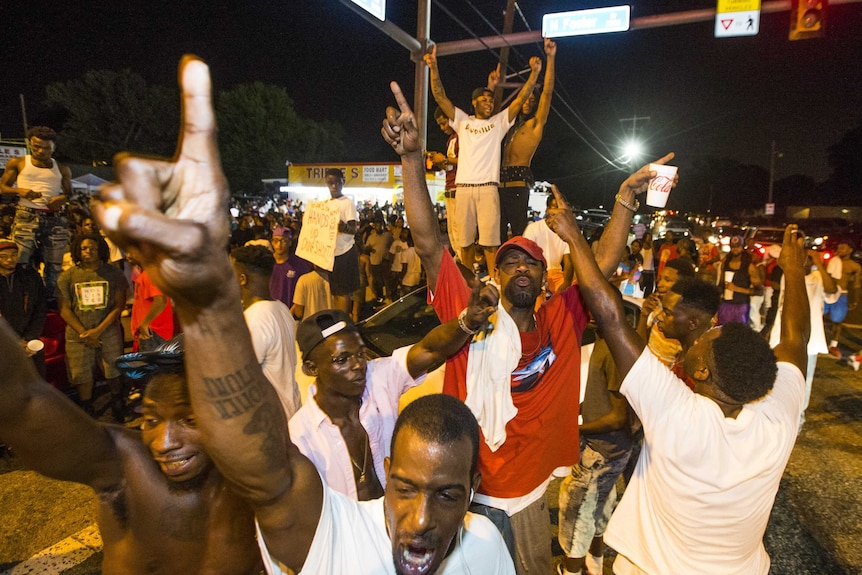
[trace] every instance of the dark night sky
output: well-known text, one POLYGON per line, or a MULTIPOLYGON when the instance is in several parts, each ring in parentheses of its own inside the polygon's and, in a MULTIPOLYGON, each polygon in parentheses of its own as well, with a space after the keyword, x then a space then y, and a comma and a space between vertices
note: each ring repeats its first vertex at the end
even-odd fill
MULTIPOLYGON (((592 145, 610 157, 624 133, 619 118, 651 116, 642 133, 654 157, 673 149, 682 168, 703 156, 727 156, 746 164, 767 166, 771 139, 784 154, 777 164, 777 178, 801 172, 821 181, 829 176, 826 149, 862 119, 862 3, 829 6, 827 38, 793 42, 787 40, 789 13, 764 14, 756 37, 714 39, 712 21, 609 35, 558 39, 556 108, 563 116, 553 115, 534 162, 538 178, 574 181, 587 170, 600 169, 603 161, 576 137, 567 123, 589 138, 592 145)), ((413 88, 413 66, 405 50, 336 0, 222 0, 218 2, 78 0, 73 1, 4 1, 0 36, 6 72, 0 85, 0 136, 22 137, 18 93, 25 95, 31 125, 49 120, 43 105, 46 84, 75 78, 91 69, 131 69, 154 83, 174 83, 178 60, 186 51, 198 54, 210 64, 216 89, 256 80, 285 86, 303 116, 340 122, 346 130, 347 160, 394 160, 378 134, 383 108, 392 101, 387 81, 397 79, 406 93, 413 88)), ((433 0, 431 37, 440 42, 471 37, 442 10, 449 9, 480 37, 494 33, 472 7, 500 28, 505 0, 433 0)), ((497 63, 488 51, 440 59, 441 76, 451 99, 462 108, 469 107, 469 93, 497 63)), ((716 6, 712 0, 634 0, 633 17, 716 6)), ((602 4, 555 0, 524 0, 520 5, 531 28, 541 28, 541 13, 593 7, 602 4)), ((408 33, 415 32, 416 0, 388 0, 387 16, 408 33)), ((519 68, 541 49, 538 45, 518 46, 511 60, 519 68)), ((441 148, 444 139, 432 124, 428 148, 441 148)), ((515 31, 526 29, 516 18, 515 31)))

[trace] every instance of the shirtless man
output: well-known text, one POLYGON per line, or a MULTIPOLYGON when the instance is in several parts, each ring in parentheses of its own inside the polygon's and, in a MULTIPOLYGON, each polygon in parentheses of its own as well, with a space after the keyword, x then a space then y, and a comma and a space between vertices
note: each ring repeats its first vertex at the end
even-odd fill
POLYGON ((832 336, 828 346, 830 354, 840 358, 842 354, 837 343, 842 330, 842 324, 849 310, 855 309, 858 304, 862 282, 862 267, 851 258, 855 247, 848 241, 842 241, 837 248, 836 253, 827 266, 827 271, 836 281, 838 288, 839 298, 831 303, 827 302, 824 309, 824 313, 829 316, 833 324, 832 336))
POLYGON ((523 105, 514 125, 507 134, 504 144, 500 192, 500 231, 503 241, 507 236, 507 226, 511 225, 511 236, 523 235, 527 222, 527 213, 530 191, 534 183, 534 178, 530 168, 532 159, 543 135, 543 131, 549 115, 555 80, 555 65, 556 45, 552 40, 544 38, 544 48, 547 58, 543 89, 536 106, 537 97, 535 92, 531 93, 523 105))
POLYGON ((94 421, 62 394, 39 377, 7 322, 0 318, 0 361, 4 368, 4 377, 0 379, 0 443, 7 443, 26 466, 48 477, 89 485, 98 497, 98 522, 104 549, 102 571, 105 575, 202 573, 232 575, 260 573, 261 563, 255 540, 252 510, 231 491, 204 449, 191 407, 182 365, 182 353, 153 352, 142 356, 133 368, 155 369, 143 399, 144 422, 140 431, 94 421))

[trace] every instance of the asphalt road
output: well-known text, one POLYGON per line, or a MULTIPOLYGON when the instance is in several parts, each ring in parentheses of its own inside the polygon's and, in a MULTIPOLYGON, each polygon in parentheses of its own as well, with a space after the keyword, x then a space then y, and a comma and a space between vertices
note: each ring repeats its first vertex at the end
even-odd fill
MULTIPOLYGON (((773 560, 772 575, 862 575, 862 470, 862 373, 828 356, 820 356, 811 401, 805 423, 784 475, 765 537, 765 544, 773 560)), ((47 479, 22 469, 14 457, 4 456, 0 464, 0 575, 32 573, 79 575, 100 573, 101 552, 98 531, 94 528, 95 499, 89 488, 47 479)), ((849 329, 842 343, 847 351, 862 351, 862 331, 849 329)), ((549 508, 554 506, 555 492, 553 483, 548 496, 549 508)), ((605 572, 611 573, 609 555, 605 572)))

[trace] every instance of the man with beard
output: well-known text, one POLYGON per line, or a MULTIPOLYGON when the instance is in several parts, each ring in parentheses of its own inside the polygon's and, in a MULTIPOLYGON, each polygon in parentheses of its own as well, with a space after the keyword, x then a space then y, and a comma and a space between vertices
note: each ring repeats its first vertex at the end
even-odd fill
POLYGON ((531 168, 531 161, 542 139, 544 128, 550 112, 555 79, 555 63, 556 45, 552 40, 544 38, 544 48, 547 58, 543 88, 537 104, 536 92, 531 93, 523 105, 514 125, 509 131, 504 142, 500 192, 500 232, 502 238, 506 238, 509 225, 513 236, 522 235, 527 225, 527 214, 530 192, 534 184, 534 178, 531 168))
POLYGON ((456 182, 457 201, 455 205, 459 245, 452 248, 460 251, 461 263, 468 264, 472 263, 470 248, 477 239, 484 253, 488 271, 492 276, 496 251, 501 242, 499 225, 500 211, 498 188, 499 184, 501 150, 500 145, 525 101, 532 92, 543 64, 537 56, 530 59, 531 72, 524 86, 506 109, 493 115, 493 94, 489 88, 478 88, 473 91, 472 99, 475 115, 469 115, 455 106, 447 96, 440 79, 435 44, 429 53, 424 55, 424 59, 430 70, 430 80, 433 97, 450 121, 459 138, 459 160, 456 182))
MULTIPOLYGON (((343 574, 508 574, 514 572, 499 534, 485 519, 467 514, 472 491, 478 487, 481 477, 476 468, 478 437, 475 419, 458 401, 439 395, 421 398, 406 408, 394 433, 391 457, 383 465, 388 481, 383 499, 359 504, 325 487, 314 465, 293 446, 277 395, 261 371, 247 330, 243 325, 239 290, 229 258, 222 248, 228 236, 226 209, 230 193, 220 165, 208 67, 189 55, 181 63, 183 133, 174 159, 167 161, 121 155, 115 164, 121 183, 102 189, 102 202, 94 208, 108 233, 121 245, 138 250, 139 260, 162 290, 174 299, 184 334, 187 374, 192 402, 203 442, 219 469, 254 510, 267 569, 270 573, 343 574)), ((486 311, 484 303, 459 324, 459 330, 473 331, 486 311)), ((332 363, 359 361, 361 350, 345 348, 329 358, 332 363)))
POLYGON ((144 421, 140 431, 96 422, 78 409, 61 393, 40 379, 8 324, 0 318, 0 359, 4 367, 4 377, 0 379, 0 441, 8 444, 25 466, 49 477, 90 486, 98 497, 98 523, 104 550, 102 572, 107 575, 201 573, 248 575, 260 572, 261 564, 254 537, 253 515, 249 507, 230 490, 203 447, 183 372, 183 353, 171 346, 156 352, 130 354, 120 360, 130 374, 149 374, 142 404, 144 421))
MULTIPOLYGON (((496 251, 497 270, 493 276, 500 294, 497 312, 491 319, 495 328, 478 330, 471 344, 465 346, 447 362, 444 392, 464 400, 477 416, 483 436, 478 466, 484 478, 473 509, 491 517, 505 537, 519 573, 551 573, 551 560, 549 515, 544 506, 544 495, 554 469, 574 464, 578 459, 578 422, 580 355, 581 336, 588 317, 577 285, 554 295, 534 313, 534 306, 546 276, 546 260, 540 247, 531 240, 516 235, 496 251)), ((390 85, 400 110, 388 107, 382 129, 383 136, 401 156, 406 211, 431 291, 430 298, 442 322, 468 313, 467 305, 470 289, 453 260, 445 251, 426 185, 419 135, 413 120, 413 113, 396 82, 390 85)), ((635 193, 644 189, 652 174, 646 166, 622 183, 610 221, 596 249, 602 271, 609 276, 616 268, 636 206, 635 193)), ((673 158, 672 153, 657 161, 663 164, 673 158)))

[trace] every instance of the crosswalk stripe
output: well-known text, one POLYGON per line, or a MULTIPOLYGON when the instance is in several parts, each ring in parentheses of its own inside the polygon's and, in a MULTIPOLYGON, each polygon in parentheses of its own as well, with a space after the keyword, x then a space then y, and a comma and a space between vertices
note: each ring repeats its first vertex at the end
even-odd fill
POLYGON ((81 563, 102 549, 102 542, 98 528, 94 523, 78 532, 43 550, 32 557, 16 565, 10 569, 3 571, 0 575, 57 575, 81 563))

